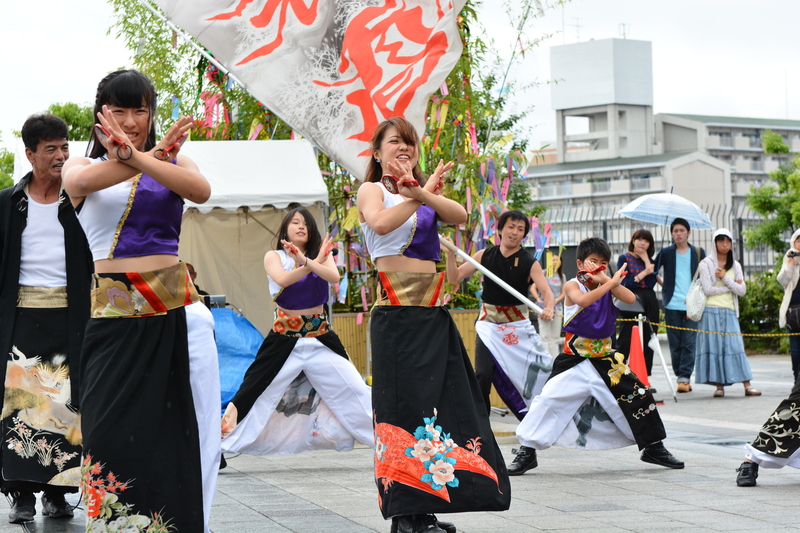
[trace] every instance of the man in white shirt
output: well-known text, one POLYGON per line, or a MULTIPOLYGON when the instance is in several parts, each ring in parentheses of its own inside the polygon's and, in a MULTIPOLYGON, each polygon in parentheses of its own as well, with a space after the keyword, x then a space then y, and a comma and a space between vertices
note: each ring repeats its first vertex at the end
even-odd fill
POLYGON ((69 156, 66 125, 60 118, 50 115, 33 115, 23 124, 22 135, 32 170, 13 187, 0 191, 0 349, 8 356, 4 377, 4 407, 1 421, 3 441, 0 453, 0 490, 12 499, 9 521, 16 524, 34 519, 35 512, 35 493, 42 491, 42 515, 57 518, 73 516, 72 508, 65 500, 65 493, 77 492, 80 475, 81 448, 78 409, 78 379, 71 370, 77 370, 85 324, 89 316, 89 301, 92 264, 85 237, 69 200, 61 185, 61 169, 69 156))

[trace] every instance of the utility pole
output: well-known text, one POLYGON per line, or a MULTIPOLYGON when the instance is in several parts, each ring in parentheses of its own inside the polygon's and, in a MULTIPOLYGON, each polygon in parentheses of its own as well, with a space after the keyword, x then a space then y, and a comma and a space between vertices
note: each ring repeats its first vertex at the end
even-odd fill
POLYGON ((579 33, 581 27, 582 27, 579 23, 580 18, 573 18, 574 21, 575 19, 575 24, 570 25, 576 28, 576 42, 580 42, 580 38, 579 33))

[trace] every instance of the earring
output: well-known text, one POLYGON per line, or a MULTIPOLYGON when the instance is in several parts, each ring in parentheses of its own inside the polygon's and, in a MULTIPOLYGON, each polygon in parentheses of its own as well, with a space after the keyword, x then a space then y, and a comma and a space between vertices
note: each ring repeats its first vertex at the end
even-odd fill
POLYGON ((376 158, 375 161, 375 162, 380 163, 380 159, 376 158))

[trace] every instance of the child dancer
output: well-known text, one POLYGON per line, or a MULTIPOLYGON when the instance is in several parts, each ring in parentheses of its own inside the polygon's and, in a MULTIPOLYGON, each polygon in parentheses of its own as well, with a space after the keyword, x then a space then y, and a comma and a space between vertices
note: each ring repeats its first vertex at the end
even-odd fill
MULTIPOLYGON (((523 445, 536 450, 543 450, 554 444, 585 449, 605 449, 637 444, 642 451, 641 459, 646 462, 677 469, 683 468, 684 464, 667 451, 662 442, 666 434, 652 395, 648 389, 624 363, 624 355, 612 350, 610 337, 614 333, 617 311, 612 301, 612 295, 627 303, 632 303, 636 297, 620 283, 626 274, 624 265, 610 278, 605 273, 611 253, 606 241, 598 238, 589 238, 580 243, 577 250, 578 276, 565 284, 565 351, 556 358, 551 375, 540 394, 534 398, 528 413, 517 429, 517 436, 523 445)), ((535 451, 529 461, 537 461, 535 451)))

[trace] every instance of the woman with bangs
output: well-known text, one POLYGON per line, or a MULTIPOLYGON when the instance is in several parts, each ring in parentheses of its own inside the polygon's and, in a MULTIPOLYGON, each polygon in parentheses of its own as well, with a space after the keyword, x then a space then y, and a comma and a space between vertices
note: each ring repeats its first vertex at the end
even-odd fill
POLYGON ((719 398, 725 395, 724 387, 739 382, 743 384, 745 396, 760 396, 762 392, 751 386, 752 373, 745 351, 739 323, 739 309, 738 298, 745 295, 746 288, 740 263, 734 259, 732 248, 732 234, 727 228, 720 228, 713 233, 712 237, 716 253, 711 253, 699 264, 698 273, 706 298, 706 306, 699 324, 697 339, 696 382, 717 386, 712 396, 719 398))
POLYGON ((403 118, 392 118, 378 125, 371 142, 372 157, 357 199, 359 218, 369 252, 377 268, 381 294, 370 317, 373 366, 372 400, 375 423, 375 476, 383 518, 392 518, 391 532, 454 533, 455 525, 438 521, 433 513, 506 510, 510 503, 510 486, 502 456, 496 443, 475 376, 458 330, 441 300, 445 272, 436 272, 440 254, 437 224, 463 224, 467 218, 464 207, 442 195, 442 178, 453 165, 441 162, 427 180, 419 168, 419 139, 412 125, 403 118))
POLYGON ((81 359, 82 387, 80 391, 84 456, 82 481, 88 531, 103 530, 113 522, 118 530, 168 529, 189 532, 207 531, 220 455, 219 432, 219 381, 213 319, 194 288, 184 263, 178 261, 178 244, 184 199, 203 204, 209 197, 211 188, 195 164, 179 152, 193 119, 181 117, 157 143, 155 133, 156 93, 149 79, 135 70, 113 71, 99 83, 95 105, 95 125, 86 158, 71 158, 64 167, 64 183, 88 240, 95 266, 92 294, 92 312, 86 330, 81 359))
POLYGON ((329 299, 329 284, 339 282, 340 276, 331 253, 331 238, 321 238, 312 214, 306 208, 295 208, 284 217, 276 237, 276 247, 265 255, 264 264, 269 281, 270 291, 277 306, 275 322, 245 375, 242 385, 227 407, 222 420, 223 451, 255 455, 292 454, 318 449, 353 450, 354 438, 366 446, 373 446, 372 420, 370 390, 353 364, 339 338, 331 328, 323 306, 329 299))
MULTIPOLYGON (((644 356, 648 377, 652 372, 654 353, 650 345, 650 340, 654 334, 651 325, 658 323, 660 318, 658 301, 654 289, 655 285, 659 281, 655 269, 654 257, 655 253, 654 239, 650 231, 645 229, 640 229, 634 232, 628 245, 628 251, 618 257, 617 268, 627 263, 627 274, 621 284, 633 292, 643 311, 629 311, 621 310, 619 318, 634 319, 641 313, 649 323, 645 322, 642 327, 644 356)), ((625 321, 621 323, 618 339, 618 352, 625 354, 629 361, 632 328, 635 322, 631 321, 625 321)))

